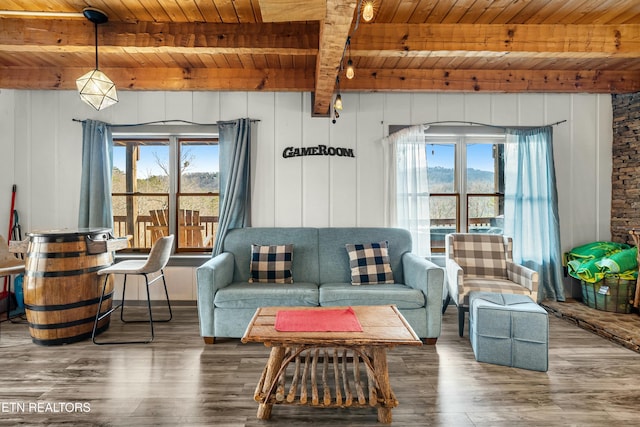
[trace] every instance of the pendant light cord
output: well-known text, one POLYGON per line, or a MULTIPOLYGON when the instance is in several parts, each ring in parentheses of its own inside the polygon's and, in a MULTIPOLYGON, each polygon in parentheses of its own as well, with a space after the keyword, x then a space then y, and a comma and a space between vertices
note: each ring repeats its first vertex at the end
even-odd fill
POLYGON ((98 23, 96 22, 94 22, 95 34, 95 69, 98 70, 98 23))

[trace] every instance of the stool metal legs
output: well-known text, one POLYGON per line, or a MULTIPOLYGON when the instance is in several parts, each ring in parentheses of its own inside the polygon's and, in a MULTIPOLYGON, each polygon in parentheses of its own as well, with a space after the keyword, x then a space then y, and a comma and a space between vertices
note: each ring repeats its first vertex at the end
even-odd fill
POLYGON ((145 277, 145 285, 147 297, 148 320, 125 320, 124 315, 124 310, 127 278, 128 274, 124 274, 122 301, 117 306, 113 307, 104 313, 101 313, 102 305, 107 287, 109 274, 106 275, 98 306, 92 334, 92 341, 96 344, 100 345, 111 344, 142 344, 152 342, 155 336, 153 322, 169 322, 172 318, 172 311, 169 297, 163 270, 160 270, 160 275, 150 281, 147 273, 137 273, 145 277), (96 331, 98 326, 98 322, 118 309, 120 309, 120 318, 123 323, 143 323, 148 322, 150 327, 150 338, 146 340, 97 342, 96 337, 96 331), (149 286, 161 278, 162 280, 169 313, 168 318, 156 320, 153 319, 149 286))

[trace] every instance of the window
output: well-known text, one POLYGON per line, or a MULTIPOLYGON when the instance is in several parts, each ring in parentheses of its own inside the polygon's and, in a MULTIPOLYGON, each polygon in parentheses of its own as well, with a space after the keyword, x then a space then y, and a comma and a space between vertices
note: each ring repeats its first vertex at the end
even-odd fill
POLYGON ((117 237, 132 235, 131 251, 148 251, 157 239, 168 234, 176 234, 176 252, 202 252, 212 249, 218 222, 219 193, 218 140, 216 134, 190 135, 182 133, 162 135, 156 132, 134 135, 114 132, 114 157, 112 198, 114 215, 114 233, 117 237))
POLYGON ((490 128, 440 127, 432 127, 425 132, 425 148, 427 152, 428 175, 430 194, 431 252, 444 252, 444 235, 453 232, 502 233, 504 208, 504 154, 505 134, 490 128))

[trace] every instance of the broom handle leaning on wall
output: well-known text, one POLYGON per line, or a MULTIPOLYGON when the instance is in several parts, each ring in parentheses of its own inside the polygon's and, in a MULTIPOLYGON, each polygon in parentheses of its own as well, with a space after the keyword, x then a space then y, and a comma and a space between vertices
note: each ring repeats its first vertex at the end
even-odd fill
POLYGON ((13 212, 15 208, 15 200, 16 196, 17 186, 14 184, 12 187, 11 206, 9 216, 9 227, 7 236, 7 240, 8 242, 11 238, 11 234, 13 226, 13 212))
MULTIPOLYGON (((17 186, 13 183, 12 190, 11 203, 11 207, 9 217, 9 229, 6 239, 8 243, 11 239, 11 234, 13 226, 13 211, 15 207, 15 201, 17 186)), ((8 289, 9 276, 5 276, 4 281, 4 290, 8 289)), ((7 311, 9 313, 9 307, 7 311)))

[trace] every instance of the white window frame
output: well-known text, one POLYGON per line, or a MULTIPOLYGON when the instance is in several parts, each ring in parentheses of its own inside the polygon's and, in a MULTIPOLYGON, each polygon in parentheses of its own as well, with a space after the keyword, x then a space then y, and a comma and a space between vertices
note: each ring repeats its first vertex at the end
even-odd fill
MULTIPOLYGON (((430 126, 425 132, 425 149, 432 144, 442 145, 448 143, 454 145, 454 187, 452 193, 437 193, 441 194, 449 194, 457 199, 458 206, 455 214, 460 217, 455 219, 458 232, 468 232, 469 219, 468 214, 468 195, 477 193, 469 193, 467 186, 467 146, 475 143, 498 144, 507 144, 506 135, 502 129, 486 126, 430 126)), ((443 252, 442 248, 431 247, 432 253, 443 252)))

